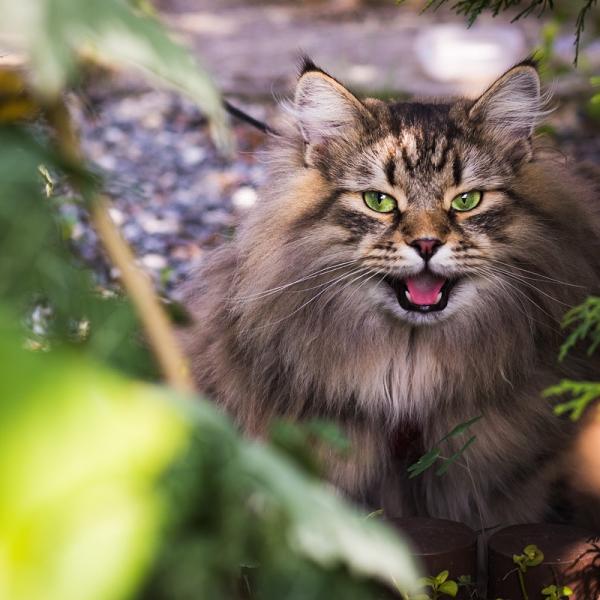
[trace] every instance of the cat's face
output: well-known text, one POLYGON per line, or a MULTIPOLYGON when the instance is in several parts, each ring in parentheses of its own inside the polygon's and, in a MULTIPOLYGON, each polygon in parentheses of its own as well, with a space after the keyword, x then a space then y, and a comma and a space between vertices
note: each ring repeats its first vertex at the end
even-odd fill
POLYGON ((433 104, 419 103, 385 103, 373 100, 360 102, 331 77, 309 65, 299 80, 294 111, 305 140, 304 168, 315 173, 311 194, 317 195, 311 211, 301 217, 307 238, 319 239, 340 257, 357 262, 356 278, 343 280, 345 291, 354 290, 356 297, 378 304, 400 319, 415 323, 435 323, 475 304, 482 289, 495 286, 493 272, 502 271, 517 247, 526 247, 527 236, 535 235, 535 220, 520 210, 511 210, 517 199, 510 185, 521 166, 531 158, 531 134, 541 106, 539 80, 534 67, 527 64, 515 67, 496 82, 479 100, 433 104))

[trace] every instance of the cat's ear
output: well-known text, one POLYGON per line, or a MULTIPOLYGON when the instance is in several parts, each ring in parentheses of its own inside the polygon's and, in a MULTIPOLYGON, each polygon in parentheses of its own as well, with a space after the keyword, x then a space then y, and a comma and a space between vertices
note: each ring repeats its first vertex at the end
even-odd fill
POLYGON ((546 99, 542 97, 540 90, 540 79, 535 64, 530 60, 513 67, 497 80, 475 101, 469 112, 469 118, 477 120, 482 120, 485 126, 494 133, 504 137, 516 140, 530 138, 537 123, 548 112, 545 108, 546 99))
POLYGON ((295 93, 293 111, 297 120, 304 139, 309 144, 316 144, 328 138, 342 135, 361 119, 370 119, 370 114, 364 104, 335 79, 314 65, 310 60, 305 58, 303 62, 295 93))

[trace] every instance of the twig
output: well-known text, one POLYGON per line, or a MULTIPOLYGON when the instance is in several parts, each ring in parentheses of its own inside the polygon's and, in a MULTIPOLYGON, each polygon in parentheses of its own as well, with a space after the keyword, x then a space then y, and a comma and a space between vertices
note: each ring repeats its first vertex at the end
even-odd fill
MULTIPOLYGON (((133 304, 137 311, 145 331, 149 345, 168 383, 180 392, 189 393, 194 391, 186 360, 178 344, 168 318, 148 279, 135 264, 134 254, 109 215, 107 198, 93 192, 88 198, 91 220, 110 259, 119 270, 122 283, 133 304)), ((81 167, 84 163, 79 141, 73 127, 67 107, 59 100, 46 108, 46 116, 56 133, 58 147, 64 159, 74 166, 81 167)))

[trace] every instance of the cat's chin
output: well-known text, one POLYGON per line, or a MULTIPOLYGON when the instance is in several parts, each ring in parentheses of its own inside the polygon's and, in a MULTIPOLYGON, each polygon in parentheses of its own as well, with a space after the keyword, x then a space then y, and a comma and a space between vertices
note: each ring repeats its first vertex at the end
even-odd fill
POLYGON ((458 277, 447 280, 440 291, 438 303, 428 305, 420 305, 410 302, 410 294, 406 294, 406 287, 401 280, 391 279, 381 283, 380 288, 385 296, 384 303, 385 307, 394 317, 406 322, 419 325, 431 325, 445 321, 453 316, 463 307, 473 303, 476 295, 476 286, 472 280, 458 277))

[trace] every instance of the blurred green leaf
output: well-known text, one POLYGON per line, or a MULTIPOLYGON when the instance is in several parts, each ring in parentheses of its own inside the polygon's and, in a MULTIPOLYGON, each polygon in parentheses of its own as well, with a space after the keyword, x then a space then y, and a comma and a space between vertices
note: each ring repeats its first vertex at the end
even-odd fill
POLYGON ((24 50, 31 60, 31 77, 34 88, 45 98, 56 99, 76 73, 78 59, 81 52, 115 64, 136 66, 187 95, 199 105, 211 121, 215 138, 223 148, 228 148, 231 142, 226 125, 227 119, 220 97, 209 76, 188 51, 173 41, 156 20, 140 13, 123 0, 86 1, 82 0, 0 0, 0 32, 7 34, 24 50))
POLYGON ((0 466, 0 597, 15 600, 118 600, 130 594, 139 583, 156 549, 166 507, 156 485, 158 476, 174 458, 185 442, 187 426, 177 412, 162 400, 163 391, 140 383, 130 382, 93 366, 71 354, 34 355, 18 349, 17 340, 4 329, 0 342, 0 362, 11 365, 0 379, 0 453, 11 460, 3 460, 0 466))
POLYGON ((451 597, 455 597, 458 592, 458 584, 454 581, 445 581, 438 587, 438 591, 441 593, 451 597))
POLYGON ((441 572, 435 577, 435 583, 439 585, 443 583, 447 580, 449 575, 449 570, 445 570, 441 572))
POLYGON ((42 189, 44 182, 40 176, 39 166, 44 165, 45 170, 68 171, 68 167, 53 156, 44 138, 22 127, 0 126, 0 144, 3 149, 0 166, 0 297, 11 306, 23 320, 40 305, 49 307, 49 315, 42 336, 44 342, 52 346, 73 345, 125 371, 144 377, 154 376, 156 372, 152 361, 137 334, 138 327, 137 318, 128 302, 118 295, 107 296, 99 293, 91 275, 73 256, 65 232, 66 223, 60 213, 60 204, 47 197, 42 189), (89 335, 82 339, 77 334, 78 324, 84 320, 89 322, 89 335))

